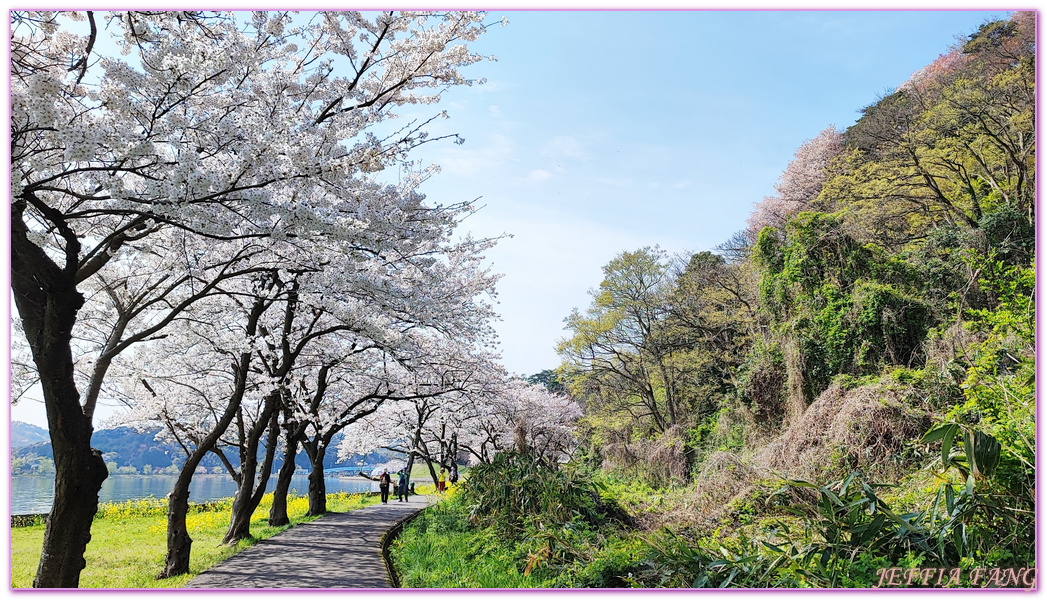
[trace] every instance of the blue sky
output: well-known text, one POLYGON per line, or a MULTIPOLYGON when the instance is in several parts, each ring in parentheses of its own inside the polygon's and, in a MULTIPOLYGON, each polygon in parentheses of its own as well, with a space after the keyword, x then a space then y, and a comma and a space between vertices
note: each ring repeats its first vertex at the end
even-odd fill
MULTIPOLYGON (((1006 17, 1007 12, 965 11, 492 11, 491 21, 507 16, 509 26, 492 28, 473 47, 499 60, 469 66, 467 76, 487 79, 487 84, 448 91, 439 105, 403 109, 404 118, 427 118, 444 108, 452 118, 434 122, 433 134, 460 133, 466 144, 436 143, 421 148, 417 159, 440 164, 444 170, 423 186, 431 201, 445 204, 478 198, 484 208, 462 227, 479 236, 513 234, 487 254, 494 271, 505 274, 499 286, 500 333, 504 364, 512 372, 526 375, 557 366, 556 341, 566 335, 562 321, 575 306, 583 310, 590 302, 588 291, 601 283, 601 267, 622 251, 657 245, 673 254, 709 250, 743 227, 753 204, 773 193, 773 185, 798 146, 832 124, 842 131, 859 117, 859 112, 990 18, 1006 17)), ((41 403, 25 401, 12 409, 12 419, 46 426, 41 403)))
POLYGON ((499 287, 500 331, 505 365, 513 373, 530 374, 559 364, 554 348, 570 309, 589 306, 588 291, 601 283, 601 267, 622 251, 657 245, 672 253, 709 250, 743 227, 754 203, 774 193, 773 185, 800 145, 831 124, 843 131, 861 115, 859 111, 949 49, 959 35, 969 34, 988 18, 1007 16, 1003 11, 667 11, 531 12, 491 11, 494 18, 506 15, 510 25, 490 30, 474 47, 499 59, 469 67, 470 76, 487 78, 486 85, 447 92, 443 104, 452 118, 440 123, 440 132, 458 131, 467 141, 462 147, 449 144, 424 148, 423 159, 441 164, 444 170, 423 186, 431 200, 445 203, 481 197, 485 208, 464 225, 478 235, 514 234, 488 254, 494 270, 505 274, 499 287))

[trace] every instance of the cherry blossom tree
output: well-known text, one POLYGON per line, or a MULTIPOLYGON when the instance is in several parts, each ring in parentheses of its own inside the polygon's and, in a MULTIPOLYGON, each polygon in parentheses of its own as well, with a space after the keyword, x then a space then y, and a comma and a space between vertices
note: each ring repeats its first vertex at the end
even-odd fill
POLYGON ((423 398, 412 402, 391 402, 349 427, 338 449, 340 458, 379 448, 404 454, 410 466, 417 459, 426 460, 434 483, 438 480, 434 464, 448 468, 458 460, 460 452, 468 454, 474 462, 488 462, 498 453, 517 449, 521 446, 550 460, 560 460, 577 445, 573 435, 575 422, 582 416, 581 407, 567 395, 549 392, 544 386, 506 377, 505 372, 494 370, 474 382, 471 390, 467 387, 440 396, 423 398))
POLYGON ((446 464, 453 460, 450 451, 452 435, 456 430, 448 432, 447 423, 455 412, 449 405, 459 398, 448 394, 424 397, 414 401, 392 402, 383 404, 374 414, 359 420, 345 428, 345 434, 337 450, 340 459, 360 453, 381 449, 404 455, 409 473, 417 460, 424 460, 428 466, 434 485, 438 479, 434 465, 446 464))
POLYGON ((348 425, 337 454, 341 458, 381 448, 401 454, 406 458, 408 474, 416 460, 425 460, 434 484, 438 481, 437 467, 450 468, 458 458, 457 437, 470 412, 470 406, 480 398, 490 395, 505 378, 504 369, 496 362, 497 356, 483 349, 471 348, 452 339, 446 339, 433 344, 411 364, 408 372, 413 381, 415 397, 385 403, 372 414, 348 425))
MULTIPOLYGON (((439 249, 441 260, 434 260, 434 248, 418 242, 418 235, 405 239, 396 252, 369 266, 354 263, 349 252, 329 252, 330 263, 321 271, 303 275, 303 288, 295 295, 311 315, 310 330, 322 333, 314 339, 321 344, 307 365, 280 375, 286 382, 289 375, 297 378, 297 385, 284 384, 285 427, 288 431, 288 455, 300 441, 312 464, 309 489, 310 515, 327 512, 322 466, 330 440, 345 427, 372 412, 383 402, 437 396, 458 383, 465 351, 447 356, 443 349, 489 344, 493 341, 492 307, 481 298, 494 294, 495 277, 480 265, 481 253, 493 242, 465 240, 439 249)), ((280 347, 287 347, 290 327, 284 327, 280 347)), ((276 512, 270 516, 280 522, 283 516, 276 512)))
POLYGON ((747 235, 752 242, 764 227, 781 228, 790 217, 803 211, 818 195, 826 178, 825 169, 831 160, 843 152, 842 135, 836 131, 834 126, 830 126, 818 134, 815 138, 806 141, 801 145, 775 185, 776 195, 765 198, 756 204, 747 222, 747 235))
MULTIPOLYGON (((141 373, 137 365, 121 365, 116 369, 117 379, 124 379, 122 398, 132 409, 121 417, 124 423, 163 424, 168 438, 177 442, 187 454, 172 491, 168 496, 167 556, 162 577, 187 572, 192 542, 186 524, 191 479, 204 456, 209 452, 217 453, 232 473, 232 467, 219 446, 220 439, 238 416, 242 418, 242 406, 246 398, 249 405, 262 393, 257 382, 251 378, 252 342, 257 336, 259 320, 274 300, 258 296, 250 305, 243 320, 233 317, 228 303, 204 303, 193 308, 198 320, 180 320, 168 329, 165 337, 148 345, 137 353, 137 360, 153 365, 148 374, 141 373)), ((258 285, 267 285, 263 278, 259 278, 258 285)))
MULTIPOLYGON (((435 398, 455 388, 455 382, 444 376, 434 383, 429 377, 419 376, 419 372, 425 372, 425 367, 408 358, 385 356, 383 360, 371 360, 358 366, 339 364, 340 374, 335 381, 328 382, 324 378, 323 366, 319 369, 316 387, 309 399, 308 405, 297 404, 292 414, 302 430, 300 438, 311 465, 309 480, 309 515, 326 513, 326 493, 323 474, 323 463, 332 440, 336 434, 389 403, 411 403, 435 398)), ((420 348, 433 348, 432 344, 421 343, 420 348)))
POLYGON ((79 393, 73 348, 81 311, 89 301, 83 290, 113 267, 115 256, 134 263, 136 246, 170 228, 214 240, 331 236, 347 238, 362 228, 381 239, 384 219, 420 199, 376 182, 373 174, 394 163, 403 163, 411 149, 430 140, 421 124, 409 124, 383 138, 370 130, 395 116, 398 105, 437 102, 443 88, 468 83, 458 69, 481 59, 465 47, 485 30, 482 13, 382 13, 371 20, 356 12, 321 12, 299 24, 287 13, 124 12, 100 13, 13 11, 12 18, 11 63, 11 267, 15 303, 43 391, 56 465, 55 499, 46 530, 35 587, 76 587, 102 480, 108 475, 100 453, 90 447, 96 396, 79 393), (349 226, 330 227, 333 215, 353 215, 349 226), (122 57, 99 39, 109 34, 122 57))
POLYGON ((913 91, 917 93, 924 93, 930 88, 943 85, 944 82, 952 77, 966 65, 969 57, 963 54, 961 48, 953 48, 950 52, 942 54, 934 61, 913 73, 907 81, 897 88, 902 91, 913 91))
POLYGON ((531 452, 551 461, 556 461, 570 454, 577 444, 574 435, 574 425, 582 415, 581 407, 569 395, 550 392, 545 386, 511 378, 503 384, 497 393, 488 395, 483 402, 474 405, 459 437, 462 448, 478 461, 489 462, 497 453, 512 450, 531 452))
POLYGON ((135 408, 128 418, 150 420, 159 412, 172 435, 193 431, 196 443, 173 493, 169 515, 169 550, 164 575, 173 575, 188 569, 189 536, 183 536, 189 481, 201 457, 210 451, 218 454, 239 485, 226 538, 231 543, 249 535, 249 520, 266 489, 280 433, 279 418, 283 415, 285 435, 285 462, 271 519, 278 522, 287 520, 280 512, 299 442, 304 446, 314 467, 310 480, 310 510, 318 515, 325 510, 322 466, 326 447, 335 433, 388 398, 417 398, 422 392, 403 392, 383 364, 407 365, 435 353, 421 341, 423 334, 451 336, 467 344, 488 342, 493 333, 488 323, 493 314, 482 294, 493 294, 495 279, 480 265, 481 254, 493 241, 447 243, 448 230, 442 209, 429 219, 419 210, 410 221, 411 232, 387 229, 387 236, 373 252, 362 252, 360 242, 319 241, 302 248, 287 242, 273 243, 273 254, 280 254, 285 268, 267 270, 251 278, 228 282, 220 288, 227 298, 218 305, 231 321, 248 324, 225 336, 223 320, 212 312, 201 318, 191 311, 185 319, 198 338, 207 339, 214 358, 202 364, 232 365, 224 386, 196 389, 199 373, 194 369, 180 369, 180 376, 164 379, 151 373, 164 371, 164 356, 174 351, 167 343, 140 355, 126 371, 127 394, 135 408), (197 409, 185 410, 184 389, 198 390, 201 405, 215 415, 211 395, 231 399, 221 413, 232 419, 199 418, 197 409), (238 469, 224 456, 221 446, 235 449, 240 457, 238 469), (247 348, 246 364, 229 359, 240 356, 247 348))

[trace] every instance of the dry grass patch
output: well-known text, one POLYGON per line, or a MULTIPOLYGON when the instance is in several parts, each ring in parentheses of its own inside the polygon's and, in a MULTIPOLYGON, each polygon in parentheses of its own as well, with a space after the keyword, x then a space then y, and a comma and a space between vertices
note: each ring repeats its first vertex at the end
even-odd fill
POLYGON ((852 470, 863 470, 868 476, 893 480, 903 474, 896 459, 903 453, 905 444, 920 438, 933 423, 929 414, 912 408, 904 402, 904 390, 872 384, 847 391, 834 383, 780 436, 758 452, 756 460, 761 466, 790 478, 821 482, 840 477, 852 470))
POLYGON ((603 469, 608 470, 619 470, 638 474, 648 483, 660 487, 685 482, 687 478, 687 461, 685 455, 685 439, 686 433, 680 425, 674 425, 663 433, 658 439, 628 439, 625 432, 612 432, 609 441, 603 450, 604 456, 603 469))
POLYGON ((810 490, 784 485, 786 479, 799 479, 821 483, 840 478, 857 469, 880 481, 895 481, 904 474, 902 458, 907 444, 920 438, 933 423, 929 413, 911 408, 904 400, 907 390, 901 386, 869 385, 849 390, 833 384, 779 435, 747 455, 718 451, 708 456, 702 464, 694 485, 671 500, 663 499, 658 509, 645 511, 640 520, 643 529, 652 530, 662 526, 712 528, 737 525, 740 510, 753 516, 777 514, 779 506, 813 500, 805 496, 810 490))
POLYGON ((733 498, 752 489, 755 483, 767 476, 767 472, 761 472, 743 460, 737 455, 727 452, 715 452, 703 463, 694 494, 696 505, 701 512, 711 512, 722 508, 733 498))

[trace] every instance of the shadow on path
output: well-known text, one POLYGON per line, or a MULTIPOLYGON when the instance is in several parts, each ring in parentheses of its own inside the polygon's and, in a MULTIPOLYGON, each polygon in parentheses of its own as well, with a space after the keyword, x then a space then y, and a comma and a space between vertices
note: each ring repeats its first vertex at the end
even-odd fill
POLYGON ((427 506, 429 501, 436 501, 436 496, 412 496, 411 502, 401 503, 393 500, 386 504, 377 504, 345 513, 330 513, 314 521, 297 525, 271 538, 262 541, 197 576, 187 584, 185 588, 387 588, 390 584, 380 547, 381 537, 397 523, 427 506))

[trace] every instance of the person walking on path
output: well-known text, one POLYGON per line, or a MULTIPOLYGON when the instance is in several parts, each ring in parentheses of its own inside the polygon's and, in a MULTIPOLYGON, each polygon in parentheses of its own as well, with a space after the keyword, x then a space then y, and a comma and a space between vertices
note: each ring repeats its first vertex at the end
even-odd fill
POLYGON ((457 484, 459 478, 457 465, 453 465, 450 476, 450 482, 452 486, 457 484))
POLYGON ((442 492, 445 491, 447 475, 446 469, 442 466, 439 474, 438 487, 438 491, 442 492))
POLYGON ((399 476, 396 488, 397 492, 398 501, 409 501, 407 487, 407 478, 406 469, 401 469, 399 472, 399 476))
POLYGON ((391 482, 391 477, 387 471, 384 469, 379 477, 379 486, 381 497, 381 501, 384 505, 388 503, 389 495, 389 489, 391 482))

